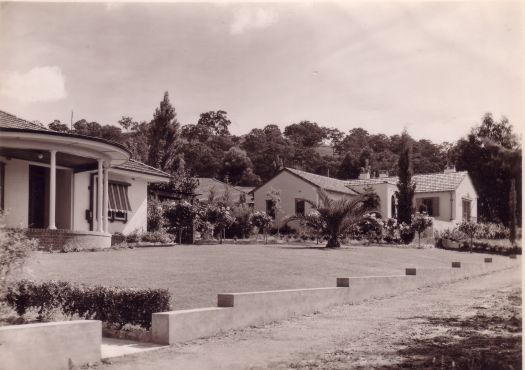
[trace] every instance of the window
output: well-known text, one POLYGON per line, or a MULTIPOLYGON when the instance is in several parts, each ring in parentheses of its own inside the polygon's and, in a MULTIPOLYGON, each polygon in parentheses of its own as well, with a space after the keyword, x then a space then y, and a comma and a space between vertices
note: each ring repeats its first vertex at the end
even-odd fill
POLYGON ((416 199, 416 208, 418 212, 424 212, 428 214, 430 216, 435 217, 439 216, 439 197, 433 197, 431 198, 422 198, 416 199))
POLYGON ((394 195, 392 195, 391 200, 391 216, 392 218, 396 218, 397 217, 397 213, 396 200, 394 195))
POLYGON ((128 196, 128 190, 129 184, 125 183, 115 182, 110 181, 108 191, 109 199, 109 203, 108 216, 111 221, 120 221, 127 222, 128 214, 131 210, 131 208, 128 196))
POLYGON ((471 217, 471 200, 463 199, 462 202, 462 208, 463 220, 470 221, 471 217))
POLYGON ((301 199, 295 199, 295 214, 298 216, 304 216, 305 214, 305 201, 301 199))
POLYGON ((275 209, 273 200, 266 200, 266 213, 274 219, 275 219, 275 209))

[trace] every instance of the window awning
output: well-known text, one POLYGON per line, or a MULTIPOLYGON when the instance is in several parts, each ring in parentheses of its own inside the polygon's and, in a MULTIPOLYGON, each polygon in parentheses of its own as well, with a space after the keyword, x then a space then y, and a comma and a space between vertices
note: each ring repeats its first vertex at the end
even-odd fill
POLYGON ((122 184, 110 182, 108 190, 109 198, 109 211, 127 212, 132 210, 130 204, 128 197, 127 186, 122 184))

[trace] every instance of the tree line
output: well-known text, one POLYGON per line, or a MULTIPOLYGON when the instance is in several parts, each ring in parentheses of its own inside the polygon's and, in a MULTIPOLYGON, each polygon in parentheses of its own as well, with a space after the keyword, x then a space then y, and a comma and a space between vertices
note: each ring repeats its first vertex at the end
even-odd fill
MULTIPOLYGON (((154 112, 152 120, 139 122, 128 116, 122 116, 117 125, 105 125, 84 119, 75 122, 71 128, 57 120, 49 124, 50 129, 103 138, 122 144, 130 150, 133 158, 172 174, 217 178, 233 185, 244 186, 255 186, 271 178, 283 167, 291 167, 322 175, 343 179, 357 178, 362 168, 369 167, 374 177, 380 172, 387 172, 394 176, 399 174, 398 159, 407 144, 410 148, 412 173, 430 173, 443 171, 447 165, 455 165, 458 170, 468 170, 479 195, 478 214, 486 220, 508 223, 510 219, 508 203, 511 181, 515 180, 517 192, 517 204, 521 203, 521 145, 508 120, 503 118, 497 122, 490 113, 484 115, 480 124, 474 127, 468 135, 453 143, 445 142, 438 144, 426 139, 416 140, 406 133, 398 135, 371 134, 362 128, 356 127, 346 132, 306 120, 290 124, 282 130, 276 124, 269 124, 262 128, 255 128, 246 134, 238 136, 230 134, 229 128, 231 124, 226 111, 220 110, 202 113, 197 122, 183 125, 178 121, 175 109, 167 92, 154 112)), ((521 221, 521 209, 517 215, 521 221)))

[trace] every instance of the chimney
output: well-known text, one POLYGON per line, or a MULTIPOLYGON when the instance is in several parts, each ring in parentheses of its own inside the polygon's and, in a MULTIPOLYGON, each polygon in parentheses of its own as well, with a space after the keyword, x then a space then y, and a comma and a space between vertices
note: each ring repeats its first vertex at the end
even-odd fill
POLYGON ((455 166, 447 166, 444 171, 444 173, 455 173, 456 171, 456 170, 455 166))
POLYGON ((370 172, 368 168, 364 169, 362 169, 360 174, 359 175, 359 179, 370 179, 370 172))
POLYGON ((388 171, 379 171, 379 176, 377 177, 382 178, 387 178, 388 176, 388 171))

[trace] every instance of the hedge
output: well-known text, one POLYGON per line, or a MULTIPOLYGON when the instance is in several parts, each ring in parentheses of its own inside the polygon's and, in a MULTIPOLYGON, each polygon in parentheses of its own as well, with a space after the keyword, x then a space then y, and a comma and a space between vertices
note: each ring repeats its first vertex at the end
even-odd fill
MULTIPOLYGON (((522 248, 517 246, 511 247, 493 244, 486 242, 478 241, 474 240, 472 244, 472 252, 481 253, 495 254, 500 255, 522 255, 522 248)), ((442 249, 463 251, 470 252, 470 246, 468 241, 462 241, 458 242, 449 239, 450 241, 458 243, 458 247, 445 247, 443 242, 446 238, 439 238, 436 242, 436 247, 442 249)))
POLYGON ((40 321, 56 309, 60 311, 65 315, 69 317, 76 315, 81 318, 100 320, 107 324, 121 328, 126 324, 137 325, 147 329, 151 327, 152 313, 170 311, 170 292, 165 289, 141 289, 94 286, 74 285, 68 282, 59 281, 37 282, 26 280, 21 280, 7 290, 6 301, 16 312, 19 316, 23 316, 29 309, 37 309, 40 321))

